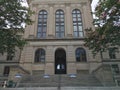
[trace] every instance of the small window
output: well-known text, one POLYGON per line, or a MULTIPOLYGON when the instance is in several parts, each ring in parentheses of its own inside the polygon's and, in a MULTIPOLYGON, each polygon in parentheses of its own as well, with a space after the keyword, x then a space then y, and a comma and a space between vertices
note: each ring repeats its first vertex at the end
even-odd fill
POLYGON ((10 68, 9 66, 5 66, 4 68, 4 72, 3 75, 5 76, 9 76, 10 68))
POLYGON ((13 57, 15 56, 11 55, 7 55, 7 61, 9 61, 13 60, 13 57))
POLYGON ((119 68, 117 64, 113 64, 112 67, 113 73, 115 74, 119 74, 120 73, 119 68))
POLYGON ((38 49, 35 53, 35 62, 45 62, 45 50, 43 49, 38 49))
POLYGON ((120 85, 120 80, 117 81, 118 85, 119 87, 120 85))
POLYGON ((116 54, 117 48, 109 48, 109 55, 110 59, 116 59, 116 54))
POLYGON ((76 57, 76 61, 79 62, 86 62, 87 61, 86 58, 86 51, 82 48, 77 48, 75 53, 76 57))

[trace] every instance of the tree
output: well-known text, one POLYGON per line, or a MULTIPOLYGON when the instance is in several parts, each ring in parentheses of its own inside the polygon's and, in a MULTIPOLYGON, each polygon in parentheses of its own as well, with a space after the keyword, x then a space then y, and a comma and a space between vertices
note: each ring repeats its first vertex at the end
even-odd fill
POLYGON ((89 47, 91 50, 92 48, 92 50, 94 54, 99 52, 107 50, 110 46, 120 46, 120 4, 119 0, 106 0, 102 1, 99 1, 97 8, 96 6, 95 12, 96 18, 94 20, 95 30, 90 29, 92 28, 86 29, 87 34, 87 38, 85 40, 85 46, 89 47))
POLYGON ((24 33, 25 25, 29 25, 32 24, 33 21, 30 18, 30 17, 33 13, 29 8, 22 5, 21 2, 24 2, 24 0, 0 0, 0 53, 2 53, 2 54, 6 52, 9 54, 13 54, 15 52, 15 48, 17 47, 21 49, 25 45, 26 41, 22 38, 22 34, 24 33))

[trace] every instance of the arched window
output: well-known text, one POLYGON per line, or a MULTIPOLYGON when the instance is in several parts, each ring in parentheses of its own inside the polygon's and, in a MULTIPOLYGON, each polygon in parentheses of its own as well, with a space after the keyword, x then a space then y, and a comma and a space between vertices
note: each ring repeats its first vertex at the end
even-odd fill
POLYGON ((37 38, 46 38, 47 24, 47 12, 44 10, 43 10, 39 12, 38 19, 38 25, 37 38))
POLYGON ((82 48, 77 48, 75 53, 76 57, 76 61, 81 62, 86 62, 87 61, 86 58, 86 51, 82 48))
POLYGON ((38 49, 37 51, 36 49, 35 56, 35 62, 45 62, 45 50, 43 49, 38 49))
POLYGON ((64 12, 61 10, 57 10, 55 14, 55 19, 56 17, 55 21, 56 19, 55 24, 56 28, 55 26, 56 30, 55 28, 55 34, 57 38, 63 38, 64 36, 65 29, 64 31, 65 27, 64 26, 64 12))
POLYGON ((83 37, 83 31, 82 22, 81 13, 78 9, 74 9, 72 12, 73 26, 73 36, 76 37, 83 37))

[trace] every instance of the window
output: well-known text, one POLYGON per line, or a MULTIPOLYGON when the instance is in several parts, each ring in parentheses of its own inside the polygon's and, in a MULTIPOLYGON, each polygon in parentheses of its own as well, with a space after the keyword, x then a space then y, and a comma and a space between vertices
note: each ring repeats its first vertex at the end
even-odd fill
POLYGON ((46 38, 47 24, 47 12, 44 10, 43 10, 39 12, 38 19, 38 25, 37 38, 46 38))
POLYGON ((63 38, 64 36, 65 29, 64 31, 65 28, 64 23, 64 12, 61 10, 57 10, 55 14, 56 21, 55 24, 56 27, 55 28, 56 31, 55 32, 56 38, 63 38))
POLYGON ((79 62, 86 62, 86 53, 84 49, 82 48, 77 48, 75 53, 76 57, 76 61, 79 62))
POLYGON ((120 80, 117 81, 118 85, 119 87, 120 85, 120 80))
POLYGON ((7 57, 7 61, 9 61, 13 60, 14 55, 9 55, 8 53, 7 57))
POLYGON ((5 66, 4 69, 4 73, 3 74, 4 76, 8 76, 10 71, 10 67, 9 66, 5 66))
POLYGON ((76 37, 83 37, 83 29, 82 25, 81 12, 77 9, 76 9, 72 11, 73 25, 73 36, 76 37))
POLYGON ((116 54, 117 48, 109 48, 109 55, 110 59, 116 59, 116 54))
POLYGON ((112 67, 113 73, 115 74, 119 74, 120 73, 119 68, 117 64, 113 64, 112 67))
POLYGON ((43 49, 38 49, 37 51, 36 49, 35 56, 35 62, 45 62, 45 50, 43 49))

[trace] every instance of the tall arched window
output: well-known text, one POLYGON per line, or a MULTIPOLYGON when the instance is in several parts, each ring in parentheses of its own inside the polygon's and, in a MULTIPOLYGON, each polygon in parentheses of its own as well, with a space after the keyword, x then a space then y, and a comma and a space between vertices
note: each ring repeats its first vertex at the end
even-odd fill
POLYGON ((80 10, 76 9, 75 8, 72 12, 73 26, 73 36, 76 37, 83 37, 83 32, 82 21, 81 14, 80 10))
POLYGON ((43 49, 38 49, 37 51, 36 49, 35 56, 35 62, 45 62, 45 50, 43 49))
POLYGON ((55 26, 56 30, 55 28, 55 34, 57 38, 63 38, 64 36, 65 29, 64 31, 65 27, 64 26, 64 12, 61 10, 57 10, 55 14, 56 21, 55 24, 56 28, 55 26))
POLYGON ((38 19, 38 25, 37 38, 46 38, 47 26, 47 12, 44 10, 43 10, 39 12, 38 19))
POLYGON ((82 48, 77 48, 75 53, 76 57, 76 61, 81 62, 86 62, 87 61, 86 58, 86 51, 82 48))

